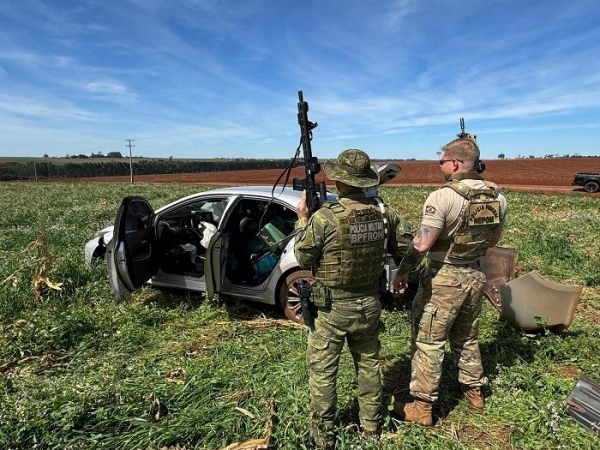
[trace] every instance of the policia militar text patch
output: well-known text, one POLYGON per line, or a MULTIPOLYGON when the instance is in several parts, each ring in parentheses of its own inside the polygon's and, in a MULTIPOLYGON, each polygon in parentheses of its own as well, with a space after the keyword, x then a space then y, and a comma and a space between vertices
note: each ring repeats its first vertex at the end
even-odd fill
POLYGON ((375 220, 366 222, 350 224, 350 231, 351 243, 358 243, 371 242, 384 239, 385 235, 384 222, 381 220, 375 220))

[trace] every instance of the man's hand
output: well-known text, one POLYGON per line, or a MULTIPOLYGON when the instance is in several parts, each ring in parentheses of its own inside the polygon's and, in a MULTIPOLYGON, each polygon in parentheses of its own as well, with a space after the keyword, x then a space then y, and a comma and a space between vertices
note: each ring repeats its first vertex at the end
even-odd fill
POLYGON ((403 294, 405 291, 408 285, 408 274, 401 274, 397 273, 395 277, 393 285, 395 294, 396 293, 403 294))
POLYGON ((298 203, 296 207, 296 210, 298 219, 308 219, 310 216, 309 210, 307 204, 307 194, 306 190, 303 190, 301 199, 298 203))

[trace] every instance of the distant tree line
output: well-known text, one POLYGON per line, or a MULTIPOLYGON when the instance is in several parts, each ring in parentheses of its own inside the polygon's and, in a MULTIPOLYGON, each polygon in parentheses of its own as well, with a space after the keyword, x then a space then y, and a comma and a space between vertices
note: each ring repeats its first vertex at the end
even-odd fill
MULTIPOLYGON (((71 162, 56 164, 46 160, 42 162, 8 162, 0 164, 0 181, 25 180, 46 179, 115 176, 130 175, 130 165, 128 161, 113 161, 72 163, 71 162)), ((133 162, 133 175, 145 175, 223 171, 242 170, 253 170, 283 168, 289 164, 289 160, 277 159, 241 159, 193 160, 180 160, 174 159, 162 160, 143 160, 133 162)))
MULTIPOLYGON (((598 156, 590 155, 587 156, 578 154, 577 152, 573 154, 566 154, 562 155, 556 154, 547 154, 541 157, 533 155, 526 156, 522 155, 517 155, 514 159, 540 159, 563 158, 594 158, 598 156)), ((500 159, 504 159, 504 153, 497 156, 500 159)))
MULTIPOLYGON (((110 152, 105 155, 101 152, 95 153, 91 153, 91 155, 89 156, 84 154, 72 155, 66 155, 65 158, 77 159, 98 158, 123 158, 123 156, 121 152, 115 151, 117 152, 110 152)), ((48 154, 44 154, 42 158, 50 158, 48 154)))

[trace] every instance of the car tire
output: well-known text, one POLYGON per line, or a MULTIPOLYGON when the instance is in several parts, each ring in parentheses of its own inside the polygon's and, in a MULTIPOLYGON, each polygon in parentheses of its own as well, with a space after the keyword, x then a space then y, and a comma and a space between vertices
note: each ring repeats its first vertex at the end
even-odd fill
POLYGON ((594 181, 588 181, 584 186, 584 190, 589 193, 594 193, 598 192, 600 188, 600 184, 598 182, 594 181))
POLYGON ((307 270, 298 270, 287 275, 280 288, 279 295, 279 303, 285 316, 297 323, 303 323, 303 320, 299 292, 299 281, 302 279, 307 279, 312 285, 315 281, 315 279, 311 272, 307 270))

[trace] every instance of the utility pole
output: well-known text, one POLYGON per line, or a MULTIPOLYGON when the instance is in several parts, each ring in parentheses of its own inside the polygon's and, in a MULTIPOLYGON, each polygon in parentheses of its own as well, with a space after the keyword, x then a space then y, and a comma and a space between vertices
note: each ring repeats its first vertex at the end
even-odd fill
POLYGON ((131 184, 135 183, 134 182, 133 172, 132 157, 132 147, 135 147, 135 145, 132 145, 133 139, 126 139, 127 144, 126 145, 129 149, 130 172, 130 176, 131 184))

